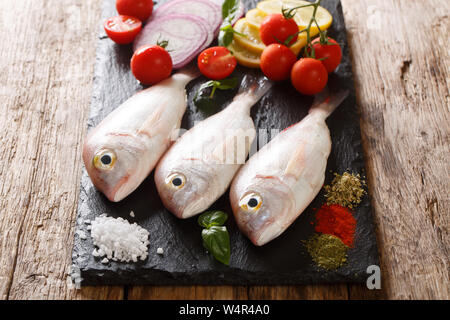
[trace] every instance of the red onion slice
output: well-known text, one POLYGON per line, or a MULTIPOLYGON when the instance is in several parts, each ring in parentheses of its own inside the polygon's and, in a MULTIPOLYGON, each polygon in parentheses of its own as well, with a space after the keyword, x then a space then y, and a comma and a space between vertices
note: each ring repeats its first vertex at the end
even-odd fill
POLYGON ((195 16, 202 18, 207 21, 208 21, 210 29, 215 30, 221 25, 222 19, 221 7, 214 3, 208 0, 175 0, 168 2, 157 8, 154 13, 155 18, 158 18, 162 16, 173 14, 183 14, 195 16))
POLYGON ((188 64, 204 47, 210 32, 207 27, 208 25, 204 19, 194 16, 181 14, 173 14, 169 15, 165 15, 159 18, 151 19, 136 38, 134 44, 134 50, 145 45, 153 45, 162 40, 167 40, 168 44, 167 49, 172 59, 174 69, 178 69, 188 64))

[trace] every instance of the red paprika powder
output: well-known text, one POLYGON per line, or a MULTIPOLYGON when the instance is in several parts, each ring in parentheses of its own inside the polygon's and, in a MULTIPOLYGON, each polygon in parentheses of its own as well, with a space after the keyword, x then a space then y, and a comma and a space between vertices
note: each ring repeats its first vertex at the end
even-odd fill
POLYGON ((353 245, 354 237, 356 226, 356 221, 352 214, 350 210, 346 208, 336 204, 328 205, 324 204, 317 212, 316 214, 315 231, 320 233, 333 235, 341 239, 343 243, 350 247, 354 246, 353 245))

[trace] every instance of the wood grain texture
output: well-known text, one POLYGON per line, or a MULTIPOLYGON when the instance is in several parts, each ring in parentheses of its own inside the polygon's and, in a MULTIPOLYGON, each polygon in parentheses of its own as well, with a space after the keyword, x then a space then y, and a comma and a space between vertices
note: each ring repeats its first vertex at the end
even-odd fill
POLYGON ((249 288, 249 299, 258 300, 324 300, 322 299, 331 300, 348 300, 348 294, 347 285, 343 284, 337 284, 335 285, 321 285, 299 286, 254 286, 249 288))
POLYGON ((1 129, 0 193, 0 297, 4 299, 65 299, 89 297, 104 298, 122 297, 123 288, 107 288, 76 290, 71 286, 68 277, 71 261, 72 243, 81 165, 81 142, 85 133, 87 113, 91 96, 92 73, 99 14, 99 1, 62 1, 58 0, 42 1, 15 1, 1 0, 1 67, 0 82, 2 102, 0 116, 1 129))
POLYGON ((128 292, 128 299, 133 300, 149 299, 166 300, 174 299, 191 300, 244 300, 248 299, 247 287, 243 286, 238 287, 234 286, 137 286, 129 288, 128 292))
POLYGON ((0 71, 0 141, 0 299, 122 299, 127 295, 131 299, 286 299, 431 298, 446 299, 450 298, 449 275, 449 168, 448 164, 450 123, 449 114, 449 46, 448 42, 450 2, 435 0, 342 0, 352 55, 367 165, 367 176, 373 203, 382 263, 382 291, 370 291, 358 285, 263 287, 133 287, 126 291, 120 287, 87 287, 77 292, 68 280, 81 165, 81 143, 84 137, 91 93, 96 37, 99 26, 100 1, 64 0, 0 0, 0 71))
POLYGON ((449 206, 449 136, 450 130, 449 105, 449 68, 450 64, 448 36, 450 29, 449 15, 450 5, 449 1, 372 0, 356 1, 342 0, 353 59, 356 88, 361 115, 361 126, 367 162, 367 175, 373 201, 379 246, 381 253, 382 284, 386 297, 393 299, 446 299, 450 298, 449 263, 449 227, 450 223, 449 206))

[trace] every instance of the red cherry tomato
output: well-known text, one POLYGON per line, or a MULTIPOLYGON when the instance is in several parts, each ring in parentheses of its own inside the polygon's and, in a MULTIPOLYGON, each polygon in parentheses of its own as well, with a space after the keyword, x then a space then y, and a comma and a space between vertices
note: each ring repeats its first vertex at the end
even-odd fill
POLYGON ((261 24, 260 29, 260 35, 261 39, 265 45, 269 45, 273 43, 285 42, 289 36, 293 36, 292 40, 288 43, 291 45, 297 41, 298 35, 296 34, 299 30, 299 27, 293 19, 287 19, 281 14, 270 14, 264 18, 261 24))
POLYGON ((119 14, 124 15, 132 16, 137 18, 144 22, 149 18, 152 13, 153 9, 153 0, 116 0, 116 8, 119 14))
POLYGON ((342 57, 342 51, 340 45, 334 40, 328 37, 328 41, 333 44, 320 44, 320 38, 316 38, 312 43, 313 47, 315 51, 315 55, 317 59, 321 59, 321 61, 329 73, 333 72, 337 68, 341 61, 342 57))
POLYGON ((136 18, 130 16, 118 15, 120 16, 111 17, 105 21, 104 26, 105 31, 110 39, 119 44, 127 44, 133 42, 135 38, 140 31, 142 27, 142 22, 136 18))
POLYGON ((328 74, 326 69, 322 63, 318 60, 310 58, 302 58, 294 64, 291 73, 291 81, 296 90, 303 94, 308 95, 313 95, 318 93, 324 89, 327 83, 328 79, 328 74))
POLYGON ((265 48, 261 56, 261 61, 260 66, 263 73, 270 79, 275 81, 279 81, 288 79, 290 75, 292 67, 297 60, 296 56, 289 48, 284 45, 278 44, 271 44, 265 48))
POLYGON ((131 61, 131 70, 134 75, 141 83, 149 85, 157 83, 167 78, 171 75, 173 65, 172 60, 168 52, 160 46, 156 45, 152 45, 150 46, 145 46, 138 49, 133 55, 131 61))
POLYGON ((237 63, 236 59, 227 48, 218 46, 209 48, 203 51, 198 57, 197 63, 201 73, 208 78, 215 80, 219 80, 223 79, 227 77, 233 72, 236 67, 237 63))

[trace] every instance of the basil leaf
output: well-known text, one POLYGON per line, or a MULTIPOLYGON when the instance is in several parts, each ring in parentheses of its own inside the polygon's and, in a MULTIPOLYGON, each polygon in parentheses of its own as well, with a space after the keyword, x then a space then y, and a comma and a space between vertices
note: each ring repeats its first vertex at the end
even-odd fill
POLYGON ((232 42, 234 38, 234 33, 228 29, 226 29, 220 31, 218 41, 220 46, 228 47, 232 42))
POLYGON ((214 226, 210 228, 202 230, 202 234, 203 244, 206 249, 213 255, 215 259, 224 264, 229 266, 230 258, 230 241, 228 232, 225 226, 214 226))
POLYGON ((194 101, 195 103, 195 99, 196 101, 198 97, 201 92, 206 89, 210 87, 214 86, 214 84, 215 82, 211 80, 212 81, 208 81, 202 84, 197 91, 194 97, 194 101))
POLYGON ((193 101, 196 106, 201 109, 209 113, 213 111, 214 103, 213 99, 216 89, 223 90, 234 89, 238 85, 238 81, 236 77, 232 77, 234 78, 229 78, 221 80, 215 80, 208 81, 201 85, 197 91, 194 97, 193 101), (211 93, 208 97, 201 95, 205 90, 212 87, 211 93))
POLYGON ((222 16, 223 20, 229 19, 227 20, 231 21, 233 20, 238 9, 240 4, 239 1, 240 0, 225 0, 222 5, 222 16))
POLYGON ((219 46, 223 46, 226 47, 230 45, 233 40, 234 36, 234 31, 231 24, 235 17, 240 5, 240 0, 224 0, 222 7, 222 14, 223 22, 221 26, 219 36, 218 38, 219 46))
POLYGON ((216 81, 216 83, 215 85, 218 89, 223 90, 234 89, 238 84, 238 79, 235 77, 231 77, 233 78, 227 78, 222 80, 216 81))
POLYGON ((209 228, 213 226, 222 226, 226 221, 228 217, 228 216, 225 212, 219 211, 207 211, 199 216, 198 221, 199 225, 205 227, 205 228, 209 228))
POLYGON ((201 97, 194 100, 194 102, 195 106, 207 115, 212 115, 216 109, 216 106, 213 100, 208 97, 201 97))

